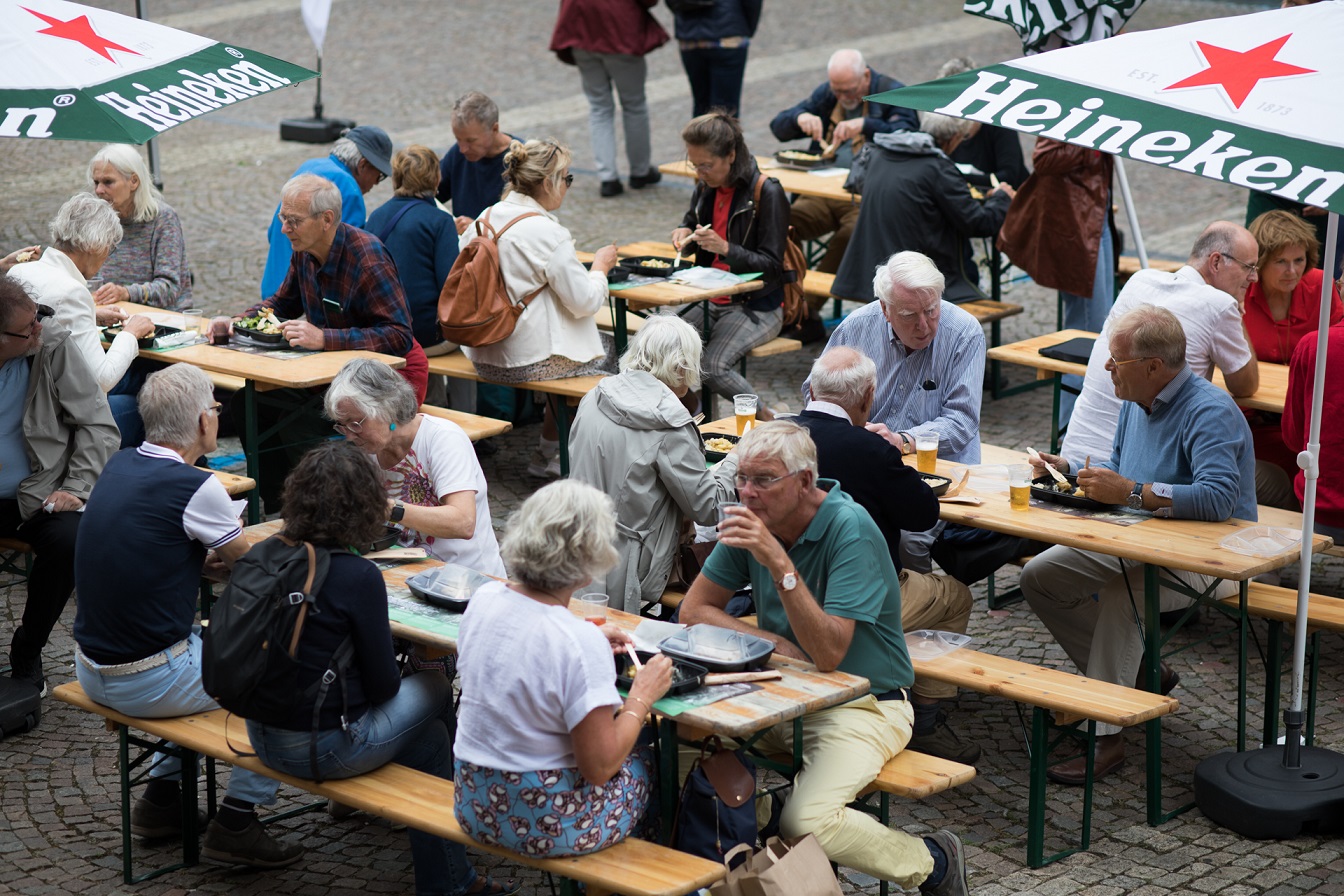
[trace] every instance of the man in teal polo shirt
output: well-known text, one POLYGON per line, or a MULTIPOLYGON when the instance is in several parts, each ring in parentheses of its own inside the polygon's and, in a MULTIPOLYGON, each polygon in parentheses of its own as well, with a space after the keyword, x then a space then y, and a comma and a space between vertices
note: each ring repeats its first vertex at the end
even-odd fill
MULTIPOLYGON (((914 675, 902 633, 899 583, 883 535, 868 513, 830 480, 818 480, 816 448, 806 430, 787 420, 754 427, 739 443, 736 483, 743 506, 729 507, 720 529, 720 540, 681 606, 681 620, 687 624, 708 623, 771 639, 779 655, 808 660, 824 672, 838 670, 870 679, 870 695, 810 714, 804 718, 802 767, 780 818, 780 833, 787 838, 814 833, 831 861, 927 894, 967 894, 968 889, 961 841, 945 829, 921 839, 886 827, 873 817, 847 806, 911 738, 913 714, 908 697, 914 675), (723 611, 735 590, 751 585, 761 629, 746 624, 723 611)), ((787 722, 768 732, 761 742, 766 750, 790 751, 793 725, 787 722)))

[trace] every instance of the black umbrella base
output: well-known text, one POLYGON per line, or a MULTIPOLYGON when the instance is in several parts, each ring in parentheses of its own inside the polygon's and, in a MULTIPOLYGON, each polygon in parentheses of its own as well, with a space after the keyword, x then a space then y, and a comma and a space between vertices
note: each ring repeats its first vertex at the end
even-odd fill
POLYGON ((1284 768, 1284 746, 1274 746, 1252 751, 1219 753, 1200 762, 1195 773, 1195 802, 1206 817, 1223 827, 1253 839, 1288 839, 1303 833, 1320 833, 1339 828, 1344 817, 1344 755, 1316 747, 1300 746, 1300 768, 1284 768))
POLYGON ((309 118, 283 119, 280 124, 280 136, 281 140, 310 143, 332 143, 348 129, 353 128, 356 123, 352 120, 336 118, 315 117, 309 118))

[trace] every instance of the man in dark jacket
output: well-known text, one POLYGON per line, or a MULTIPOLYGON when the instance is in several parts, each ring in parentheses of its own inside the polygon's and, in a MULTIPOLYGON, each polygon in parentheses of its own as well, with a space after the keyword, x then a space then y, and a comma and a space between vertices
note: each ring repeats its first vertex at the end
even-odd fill
MULTIPOLYGON (((899 547, 902 529, 918 532, 933 528, 939 517, 938 501, 915 468, 904 465, 900 451, 878 435, 865 429, 877 386, 875 362, 852 347, 836 347, 825 352, 812 366, 809 378, 811 400, 796 420, 809 431, 817 450, 819 476, 836 479, 844 491, 869 512, 885 537, 900 584, 903 631, 926 629, 965 633, 973 601, 968 587, 948 576, 917 572, 902 568, 899 547)), ((913 687, 914 727, 909 749, 972 765, 981 756, 977 744, 962 740, 947 727, 945 702, 956 700, 956 686, 917 678, 913 687)))
MULTIPOLYGON (((811 137, 810 152, 821 153, 826 146, 834 146, 835 165, 847 168, 865 143, 877 134, 901 130, 917 130, 918 124, 914 111, 905 108, 865 101, 864 96, 903 87, 903 83, 869 68, 859 50, 843 49, 834 53, 827 66, 827 81, 818 86, 807 99, 777 115, 771 123, 771 131, 781 142, 811 137)), ((859 206, 855 202, 802 196, 792 206, 791 223, 800 239, 809 241, 834 232, 825 255, 816 268, 822 272, 835 273, 839 267, 859 215, 859 206)))

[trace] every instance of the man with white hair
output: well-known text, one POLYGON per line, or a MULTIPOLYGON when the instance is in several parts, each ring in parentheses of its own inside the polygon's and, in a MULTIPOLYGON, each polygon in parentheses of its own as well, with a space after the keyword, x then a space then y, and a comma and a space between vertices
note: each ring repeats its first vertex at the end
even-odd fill
MULTIPOLYGON (((337 185, 341 199, 338 211, 343 222, 360 229, 366 224, 366 210, 363 196, 384 179, 391 176, 392 141, 384 130, 376 126, 364 125, 350 129, 334 144, 328 157, 307 160, 290 177, 313 173, 337 185)), ((268 230, 269 249, 260 287, 262 299, 275 293, 285 278, 293 249, 283 230, 281 219, 281 210, 278 206, 268 230)))
MULTIPOLYGON (((867 428, 879 434, 905 455, 914 454, 916 437, 927 434, 939 436, 938 456, 966 464, 980 463, 979 424, 986 348, 983 330, 973 316, 942 298, 946 278, 928 257, 916 252, 899 252, 877 269, 872 289, 880 299, 849 315, 832 334, 826 347, 851 346, 873 360, 877 370, 876 388, 867 428)), ((900 559, 904 566, 926 573, 932 568, 928 553, 938 527, 922 533, 905 532, 900 559)), ((803 385, 805 400, 809 382, 803 385)))
MULTIPOLYGON (((837 670, 868 678, 872 691, 863 697, 804 716, 801 766, 779 816, 779 833, 788 838, 813 833, 831 861, 901 886, 940 896, 968 893, 962 844, 956 834, 943 829, 920 839, 886 825, 849 805, 910 738, 913 715, 908 696, 914 676, 903 633, 900 585, 882 533, 870 515, 830 479, 819 479, 815 446, 804 428, 791 421, 773 421, 754 428, 739 442, 736 484, 742 505, 726 508, 718 542, 681 606, 681 619, 688 624, 707 623, 770 639, 778 655, 811 661, 823 672, 837 670), (724 612, 732 594, 750 584, 758 611, 759 629, 724 612)), ((792 752, 794 725, 785 722, 765 732, 760 743, 767 751, 792 752)))
MULTIPOLYGON (((1042 455, 1042 460, 1064 473, 1076 469, 1078 483, 1094 501, 1149 512, 1158 517, 1212 521, 1257 519, 1253 444, 1248 423, 1230 395, 1196 374, 1187 363, 1187 337, 1178 318, 1169 310, 1144 303, 1111 320, 1107 368, 1116 395, 1122 403, 1111 452, 1081 469, 1054 455, 1042 455)), ((1081 673, 1092 679, 1136 687, 1145 648, 1134 601, 1143 589, 1143 563, 1056 545, 1033 558, 1023 570, 1019 584, 1027 600, 1081 673)), ((1094 777, 1098 779, 1123 765, 1125 754, 1122 728, 1097 723, 1094 777)), ((1086 783, 1086 756, 1054 766, 1046 772, 1051 779, 1068 785, 1086 783)), ((1215 581, 1213 577, 1162 569, 1163 580, 1177 579, 1196 592, 1203 592, 1215 581)), ((1163 586, 1160 593, 1161 611, 1180 610, 1193 602, 1187 593, 1163 586)), ((1167 694, 1180 680, 1164 663, 1158 689, 1167 694)), ((1223 581, 1213 595, 1223 597, 1235 593, 1236 582, 1223 581)))
MULTIPOLYGON (((818 86, 807 99, 779 113, 771 123, 771 131, 781 142, 810 137, 809 153, 821 153, 824 144, 834 147, 835 164, 847 168, 866 142, 878 134, 901 130, 917 130, 918 124, 914 111, 905 108, 866 101, 865 96, 906 86, 894 78, 877 72, 867 65, 862 54, 856 49, 840 49, 833 54, 827 65, 827 81, 818 86)), ((859 214, 859 206, 856 202, 804 196, 792 204, 791 223, 800 239, 812 240, 834 232, 825 255, 816 268, 822 272, 835 273, 839 268, 859 214)))
MULTIPOLYGON (((220 404, 214 400, 212 383, 202 371, 183 362, 149 375, 140 393, 146 440, 139 447, 123 449, 109 460, 87 503, 73 565, 79 598, 73 633, 76 641, 76 678, 93 700, 133 716, 170 717, 218 708, 201 684, 201 640, 194 625, 199 580, 208 559, 227 569, 249 549, 234 504, 219 479, 193 463, 216 448, 220 404), (125 533, 135 533, 130 545, 125 533)), ((219 812, 206 831, 203 854, 220 861, 266 868, 290 865, 301 857, 302 847, 273 840, 254 815, 255 804, 273 802, 279 782, 243 768, 234 768, 219 812)), ((148 786, 131 810, 131 833, 151 839, 179 835, 182 823, 180 761, 164 755, 152 767, 148 786)))
MULTIPOLYGON (((841 488, 869 512, 883 534, 900 583, 903 628, 907 631, 926 629, 965 633, 973 603, 967 586, 951 577, 904 569, 898 553, 902 530, 925 531, 938 524, 939 506, 935 495, 913 466, 906 466, 898 449, 876 434, 865 429, 876 390, 876 368, 872 360, 851 347, 837 347, 824 352, 812 366, 809 378, 811 399, 796 420, 809 431, 817 450, 819 475, 839 482, 841 488)), ((982 752, 974 742, 961 740, 946 724, 948 705, 957 697, 957 686, 918 678, 913 687, 914 727, 909 749, 972 765, 982 752)))

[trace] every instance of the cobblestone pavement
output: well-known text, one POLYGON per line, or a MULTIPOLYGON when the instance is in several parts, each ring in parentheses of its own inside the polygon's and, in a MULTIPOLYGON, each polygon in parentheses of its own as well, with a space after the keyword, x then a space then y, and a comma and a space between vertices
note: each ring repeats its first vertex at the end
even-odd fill
MULTIPOLYGON (((441 150, 451 141, 447 116, 454 96, 471 87, 483 89, 500 101, 506 131, 555 136, 574 146, 577 181, 560 214, 581 247, 665 236, 688 202, 689 184, 672 181, 613 200, 598 199, 578 78, 545 51, 554 3, 409 0, 383 5, 376 20, 362 1, 336 0, 327 41, 325 100, 329 113, 384 126, 398 144, 421 141, 441 150)), ((985 747, 977 779, 953 792, 896 807, 897 824, 914 834, 945 826, 963 834, 976 894, 1291 894, 1344 892, 1344 856, 1338 840, 1305 837, 1285 842, 1251 842, 1213 825, 1194 810, 1155 828, 1144 823, 1141 736, 1131 731, 1126 771, 1097 786, 1091 850, 1036 871, 1024 865, 1026 793, 1025 714, 1006 701, 966 693, 952 721, 957 730, 985 747)), ((115 740, 95 721, 48 699, 39 731, 0 742, 0 893, 40 894, 327 893, 408 893, 414 889, 405 835, 361 814, 337 824, 318 812, 278 823, 309 848, 303 863, 286 871, 258 875, 205 864, 130 888, 120 883, 115 740)), ((201 306, 210 312, 237 310, 257 295, 267 221, 284 180, 314 149, 277 141, 277 119, 309 114, 311 86, 253 100, 170 132, 160 140, 168 197, 184 221, 201 306)), ((985 65, 1018 52, 1012 30, 961 14, 957 3, 926 0, 854 0, 824 8, 797 0, 771 0, 750 57, 743 100, 749 145, 769 152, 768 119, 817 84, 830 51, 845 44, 863 49, 877 69, 911 82, 926 80, 950 56, 968 53, 985 65)), ((1188 799, 1194 764, 1233 742, 1235 651, 1227 622, 1206 618, 1195 632, 1178 634, 1181 710, 1163 724, 1169 805, 1188 799)), ((93 145, 8 140, 0 179, 0 247, 46 241, 46 221, 80 182, 93 145)), ((1150 254, 1181 259, 1202 225, 1220 216, 1240 220, 1245 201, 1239 190, 1131 162, 1129 174, 1150 254)), ((156 20, 303 62, 311 54, 295 0, 202 3, 185 0, 149 0, 149 12, 156 20)), ((1067 669, 1069 663, 1024 606, 989 612, 981 601, 970 628, 981 649, 1067 669)), ((674 159, 690 102, 676 53, 667 47, 648 58, 656 159, 674 159)), ((987 442, 1017 447, 1048 442, 1049 393, 1039 390, 984 404, 982 430, 987 442)), ((538 427, 529 425, 497 440, 500 451, 484 460, 497 528, 537 484, 523 473, 538 427)), ((799 409, 798 387, 813 356, 801 352, 754 362, 749 373, 772 404, 799 409)), ((1004 324, 1005 341, 1054 330, 1055 297, 1027 283, 1014 283, 1006 297, 1028 309, 1004 324)), ((1325 638, 1318 744, 1342 746, 1338 639, 1325 638)), ((1245 11, 1247 5, 1167 0, 1140 9, 1133 27, 1146 28, 1245 11)), ((1051 787, 1050 847, 1077 832, 1082 800, 1075 790, 1051 787)), ((45 652, 53 684, 70 678, 72 602, 45 652)), ((547 892, 538 874, 483 856, 478 866, 500 876, 521 875, 537 893, 547 892)), ((21 611, 25 589, 2 581, 5 639, 21 611)), ((1336 561, 1319 565, 1313 590, 1340 594, 1342 571, 1336 561)), ((876 881, 844 869, 845 893, 877 893, 876 881)), ((145 862, 169 860, 168 849, 137 846, 145 862)), ((133 13, 131 0, 103 0, 95 5, 133 13)), ((391 194, 386 183, 368 198, 374 208, 391 194)), ((1025 371, 1005 370, 1010 383, 1027 382, 1025 371)), ((302 796, 286 790, 280 809, 302 796)))

